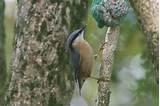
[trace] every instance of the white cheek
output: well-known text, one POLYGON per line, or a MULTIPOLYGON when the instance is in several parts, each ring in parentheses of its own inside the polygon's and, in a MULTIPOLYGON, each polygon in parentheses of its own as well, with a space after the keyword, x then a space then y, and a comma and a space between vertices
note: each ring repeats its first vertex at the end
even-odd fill
POLYGON ((78 36, 73 42, 73 44, 71 45, 75 46, 80 42, 80 38, 78 36))
POLYGON ((75 46, 80 42, 84 40, 83 36, 84 32, 83 32, 74 40, 72 45, 75 46))

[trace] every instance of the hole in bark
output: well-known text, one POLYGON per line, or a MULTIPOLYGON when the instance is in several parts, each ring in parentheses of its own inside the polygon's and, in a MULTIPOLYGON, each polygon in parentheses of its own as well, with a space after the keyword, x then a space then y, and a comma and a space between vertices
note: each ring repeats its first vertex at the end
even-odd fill
POLYGON ((31 3, 34 4, 35 4, 37 0, 32 0, 31 3))
POLYGON ((41 30, 37 37, 37 40, 40 41, 42 40, 42 36, 46 36, 47 34, 47 25, 46 21, 43 21, 41 26, 41 30))

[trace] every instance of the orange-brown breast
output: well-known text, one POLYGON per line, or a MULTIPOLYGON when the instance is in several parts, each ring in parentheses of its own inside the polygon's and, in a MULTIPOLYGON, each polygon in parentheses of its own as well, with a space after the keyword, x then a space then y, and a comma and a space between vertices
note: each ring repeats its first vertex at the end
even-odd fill
POLYGON ((81 79, 85 79, 89 77, 90 77, 92 69, 93 63, 93 51, 91 47, 88 42, 87 42, 84 40, 79 42, 75 45, 74 46, 80 50, 80 75, 81 79))

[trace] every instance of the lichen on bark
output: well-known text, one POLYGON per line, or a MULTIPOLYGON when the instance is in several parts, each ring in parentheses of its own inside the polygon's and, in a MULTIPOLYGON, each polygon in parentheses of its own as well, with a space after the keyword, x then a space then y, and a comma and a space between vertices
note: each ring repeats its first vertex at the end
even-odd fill
POLYGON ((12 56, 12 63, 11 65, 12 75, 10 84, 8 94, 6 98, 7 105, 12 106, 22 106, 26 105, 31 106, 50 106, 53 104, 56 106, 69 104, 73 91, 73 73, 68 66, 67 57, 64 49, 66 36, 68 35, 71 30, 75 29, 80 26, 84 23, 88 3, 87 0, 83 1, 82 0, 78 3, 72 0, 68 1, 55 1, 51 0, 43 1, 29 0, 31 1, 25 0, 18 0, 18 7, 16 25, 16 33, 13 53, 12 56), (77 8, 77 6, 81 7, 81 10, 77 8), (79 17, 73 17, 77 15, 79 17))
POLYGON ((111 78, 113 66, 114 59, 114 55, 116 50, 117 45, 120 31, 120 27, 118 26, 116 27, 109 27, 106 33, 105 41, 103 46, 102 55, 102 62, 100 70, 100 74, 99 77, 104 80, 100 81, 99 80, 98 95, 98 106, 109 106, 110 101, 110 97, 111 91, 110 92, 111 84, 111 78))

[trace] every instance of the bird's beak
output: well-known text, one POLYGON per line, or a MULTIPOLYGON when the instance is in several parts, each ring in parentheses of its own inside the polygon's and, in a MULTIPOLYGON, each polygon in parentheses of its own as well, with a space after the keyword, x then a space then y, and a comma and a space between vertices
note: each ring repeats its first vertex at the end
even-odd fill
POLYGON ((85 27, 86 29, 86 25, 85 25, 80 29, 79 33, 80 32, 82 36, 83 38, 85 27))
POLYGON ((84 25, 81 29, 82 32, 86 27, 88 25, 84 25))

